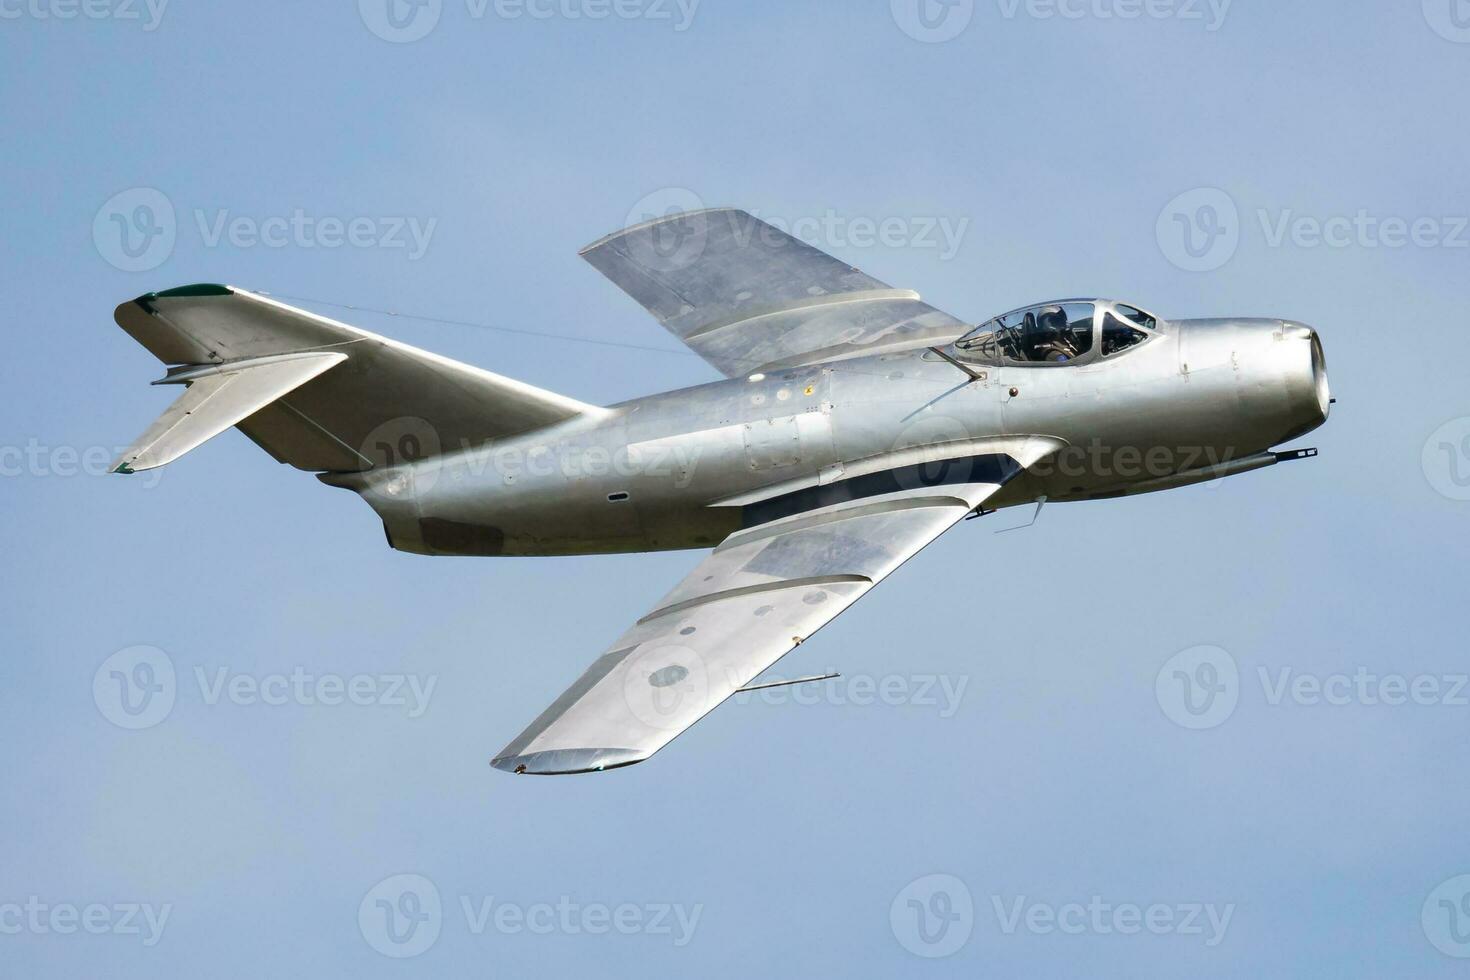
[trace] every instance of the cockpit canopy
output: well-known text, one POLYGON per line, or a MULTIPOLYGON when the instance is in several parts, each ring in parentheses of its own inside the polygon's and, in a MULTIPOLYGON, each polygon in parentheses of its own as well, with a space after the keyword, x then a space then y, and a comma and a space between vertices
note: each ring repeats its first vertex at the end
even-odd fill
POLYGON ((1135 306, 1107 300, 1060 300, 1019 309, 985 322, 955 343, 956 350, 961 356, 993 362, 1042 366, 1055 366, 1084 363, 1120 354, 1150 340, 1159 328, 1157 318, 1135 306))

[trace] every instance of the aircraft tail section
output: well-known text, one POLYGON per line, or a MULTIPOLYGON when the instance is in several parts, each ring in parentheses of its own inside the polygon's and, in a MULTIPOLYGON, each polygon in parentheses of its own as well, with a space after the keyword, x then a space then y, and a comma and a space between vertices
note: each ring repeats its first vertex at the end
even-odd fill
POLYGON ((359 472, 456 451, 605 410, 229 286, 203 284, 147 294, 117 307, 116 323, 171 368, 157 384, 186 384, 185 392, 116 463, 116 471, 125 473, 166 464, 234 425, 278 460, 308 471, 359 472))

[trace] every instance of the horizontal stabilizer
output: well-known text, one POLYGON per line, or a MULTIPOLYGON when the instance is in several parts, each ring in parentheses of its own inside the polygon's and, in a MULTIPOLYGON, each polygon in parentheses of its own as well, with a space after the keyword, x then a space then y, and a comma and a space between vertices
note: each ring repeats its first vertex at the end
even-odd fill
POLYGON ((239 362, 205 366, 172 373, 159 383, 186 384, 187 389, 114 464, 113 472, 128 473, 159 467, 172 461, 326 371, 348 359, 342 352, 310 352, 255 358, 239 362))
MULTIPOLYGON (((605 410, 224 284, 198 284, 147 294, 117 307, 116 323, 165 364, 224 367, 291 354, 332 353, 346 355, 345 365, 283 388, 289 397, 262 398, 253 414, 235 416, 239 429, 279 461, 307 471, 361 472, 407 459, 451 453, 581 416, 598 414, 605 410)), ((223 387, 233 405, 242 380, 223 387)), ((203 400, 211 389, 189 395, 203 400)))

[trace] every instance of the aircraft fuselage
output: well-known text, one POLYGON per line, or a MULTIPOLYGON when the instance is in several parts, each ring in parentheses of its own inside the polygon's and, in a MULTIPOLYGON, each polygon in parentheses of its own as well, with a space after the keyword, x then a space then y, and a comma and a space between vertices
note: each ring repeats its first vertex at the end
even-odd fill
POLYGON ((1063 366, 1007 363, 1003 358, 970 356, 952 345, 941 350, 961 367, 932 350, 906 350, 722 381, 626 401, 599 419, 578 418, 527 435, 363 474, 326 474, 323 481, 357 490, 381 515, 394 548, 424 554, 521 555, 585 554, 713 547, 743 524, 745 509, 773 497, 881 471, 912 480, 939 479, 946 464, 1013 454, 1018 439, 1041 436, 1059 447, 1008 484, 988 507, 1107 497, 1203 482, 1277 462, 1270 449, 1325 422, 1330 401, 1320 340, 1311 329, 1282 320, 1196 320, 1164 323, 1149 341, 1116 356, 1063 366))

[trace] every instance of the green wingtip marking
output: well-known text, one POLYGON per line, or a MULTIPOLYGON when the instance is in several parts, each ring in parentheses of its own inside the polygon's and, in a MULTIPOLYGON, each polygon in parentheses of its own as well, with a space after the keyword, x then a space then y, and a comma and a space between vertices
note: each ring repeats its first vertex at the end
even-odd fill
POLYGON ((136 472, 126 463, 123 463, 118 465, 113 472, 118 474, 131 475, 136 472))
POLYGON ((201 283, 181 286, 148 295, 154 298, 183 297, 218 296, 232 295, 233 291, 225 285, 209 283, 201 283))
POLYGON ((152 302, 162 298, 204 297, 233 295, 233 291, 228 286, 214 283, 201 283, 181 286, 156 292, 147 293, 137 298, 134 302, 150 313, 155 312, 152 302))

